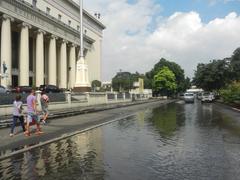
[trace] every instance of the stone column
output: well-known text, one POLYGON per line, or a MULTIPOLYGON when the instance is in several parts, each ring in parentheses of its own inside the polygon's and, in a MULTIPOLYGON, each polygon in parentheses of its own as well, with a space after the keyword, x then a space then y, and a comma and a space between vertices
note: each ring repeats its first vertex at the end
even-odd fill
POLYGON ((22 86, 29 86, 29 30, 31 27, 29 24, 23 23, 20 25, 21 29, 20 38, 20 42, 19 63, 19 85, 22 86))
POLYGON ((12 45, 11 38, 11 22, 14 19, 9 16, 4 14, 2 17, 2 21, 1 36, 1 68, 0 72, 1 72, 3 76, 3 66, 2 68, 3 63, 5 63, 7 68, 6 74, 8 75, 2 80, 2 85, 6 87, 12 85, 12 48, 11 43, 12 45))
POLYGON ((57 37, 53 35, 50 38, 49 46, 48 67, 48 84, 53 85, 57 85, 57 57, 56 53, 57 53, 56 45, 56 41, 57 37))
POLYGON ((39 30, 37 31, 36 44, 36 87, 41 87, 39 86, 44 84, 44 36, 45 32, 41 30, 39 30))
POLYGON ((69 82, 70 80, 69 84, 70 88, 74 88, 75 83, 76 69, 76 45, 72 44, 70 48, 70 52, 69 56, 70 64, 69 62, 70 67, 69 76, 69 82))
POLYGON ((66 89, 67 87, 67 50, 66 45, 67 41, 63 40, 61 43, 60 50, 60 63, 59 61, 60 65, 59 63, 60 68, 60 72, 59 76, 60 74, 59 88, 63 88, 66 89))

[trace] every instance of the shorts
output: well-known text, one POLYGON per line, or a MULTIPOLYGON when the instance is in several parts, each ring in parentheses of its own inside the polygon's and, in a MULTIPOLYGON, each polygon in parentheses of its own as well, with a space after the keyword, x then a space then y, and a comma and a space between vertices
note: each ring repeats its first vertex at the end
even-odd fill
POLYGON ((46 106, 42 106, 42 110, 44 114, 49 114, 48 108, 46 106))
POLYGON ((27 118, 27 122, 32 123, 33 121, 34 119, 36 123, 40 123, 40 119, 39 115, 36 114, 32 112, 28 112, 27 118))

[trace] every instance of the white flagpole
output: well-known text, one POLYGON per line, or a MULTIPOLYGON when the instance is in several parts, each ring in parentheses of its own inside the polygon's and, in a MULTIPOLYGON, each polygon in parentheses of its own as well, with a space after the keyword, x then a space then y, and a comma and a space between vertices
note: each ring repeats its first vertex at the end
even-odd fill
POLYGON ((77 61, 76 73, 76 77, 75 88, 73 88, 77 91, 83 91, 90 90, 90 85, 88 77, 88 67, 86 63, 85 64, 84 55, 83 35, 83 0, 81 0, 79 1, 80 9, 80 52, 79 59, 77 61))
POLYGON ((83 0, 80 0, 80 58, 83 58, 84 60, 83 51, 83 0))

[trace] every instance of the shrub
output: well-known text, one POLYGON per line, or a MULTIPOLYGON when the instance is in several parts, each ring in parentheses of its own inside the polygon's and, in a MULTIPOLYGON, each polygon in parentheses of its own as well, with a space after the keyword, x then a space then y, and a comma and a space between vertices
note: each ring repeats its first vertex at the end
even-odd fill
POLYGON ((221 97, 223 98, 224 102, 231 103, 236 103, 240 102, 240 82, 234 82, 231 84, 226 88, 221 90, 220 93, 221 97))

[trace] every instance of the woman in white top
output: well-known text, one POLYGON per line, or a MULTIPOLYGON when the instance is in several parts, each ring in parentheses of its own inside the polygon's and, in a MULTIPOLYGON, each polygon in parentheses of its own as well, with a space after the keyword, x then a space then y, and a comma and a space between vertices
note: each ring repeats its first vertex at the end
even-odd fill
POLYGON ((19 120, 23 130, 23 132, 25 132, 24 119, 24 117, 22 113, 23 109, 22 105, 23 105, 22 101, 21 100, 21 95, 17 95, 14 102, 13 103, 13 123, 12 123, 10 136, 12 137, 14 134, 14 129, 17 123, 17 120, 19 120))

